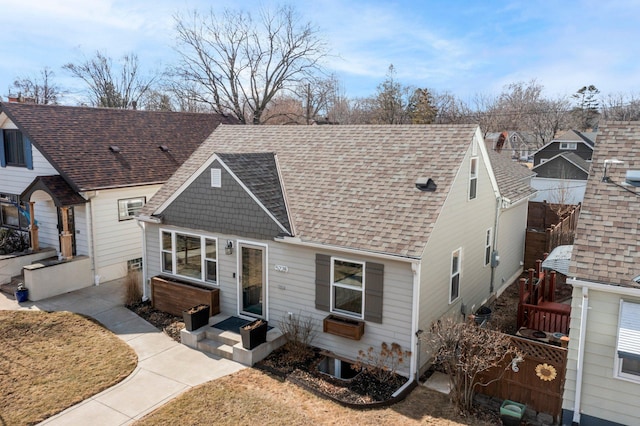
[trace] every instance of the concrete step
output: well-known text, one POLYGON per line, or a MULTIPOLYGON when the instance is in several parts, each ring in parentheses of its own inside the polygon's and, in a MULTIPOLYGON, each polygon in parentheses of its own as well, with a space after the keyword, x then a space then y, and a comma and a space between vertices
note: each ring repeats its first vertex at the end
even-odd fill
POLYGON ((233 347, 229 345, 222 342, 206 338, 198 342, 198 350, 228 359, 233 360, 233 347))
POLYGON ((221 330, 211 327, 207 327, 205 334, 205 339, 215 340, 226 344, 232 346, 242 341, 240 334, 232 332, 221 330))

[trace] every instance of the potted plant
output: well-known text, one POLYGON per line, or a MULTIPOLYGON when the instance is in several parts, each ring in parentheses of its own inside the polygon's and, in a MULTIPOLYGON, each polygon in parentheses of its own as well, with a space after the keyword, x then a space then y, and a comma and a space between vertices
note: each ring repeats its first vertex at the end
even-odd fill
POLYGON ((193 331, 206 325, 207 325, 209 320, 210 306, 205 304, 200 304, 184 311, 183 312, 183 318, 185 325, 186 331, 193 331))
POLYGON ((241 335, 243 348, 250 350, 253 349, 259 345, 266 342, 266 337, 268 325, 267 321, 262 319, 258 319, 245 325, 240 327, 240 333, 241 335))
POLYGON ((28 299, 28 290, 23 283, 19 283, 17 288, 15 292, 15 297, 18 303, 26 302, 28 299))

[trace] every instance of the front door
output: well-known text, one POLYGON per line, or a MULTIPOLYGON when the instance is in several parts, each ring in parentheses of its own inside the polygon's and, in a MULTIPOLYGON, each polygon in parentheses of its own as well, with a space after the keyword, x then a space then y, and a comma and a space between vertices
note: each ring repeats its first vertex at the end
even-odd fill
POLYGON ((264 306, 266 284, 266 259, 264 247, 245 244, 239 244, 240 270, 240 278, 239 282, 240 290, 240 313, 246 315, 256 317, 265 317, 264 306))
MULTIPOLYGON (((75 226, 74 211, 74 207, 68 207, 67 212, 67 229, 71 236, 72 251, 72 255, 75 256, 77 255, 76 250, 75 226)), ((58 226, 59 236, 63 231, 64 227, 62 209, 58 207, 57 211, 58 217, 58 226)), ((62 252, 62 239, 60 238, 60 249, 62 252)))

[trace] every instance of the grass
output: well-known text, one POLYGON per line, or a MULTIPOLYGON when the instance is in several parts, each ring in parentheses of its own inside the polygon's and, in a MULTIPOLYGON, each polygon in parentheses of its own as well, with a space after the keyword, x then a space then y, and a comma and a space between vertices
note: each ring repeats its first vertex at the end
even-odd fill
POLYGON ((0 424, 35 424, 121 381, 131 373, 137 364, 137 356, 129 346, 98 323, 79 315, 67 312, 17 311, 0 311, 0 396, 0 424))
POLYGON ((414 425, 464 425, 487 426, 495 423, 458 416, 446 396, 421 386, 417 388, 403 401, 387 408, 367 410, 353 410, 316 396, 289 382, 282 382, 256 369, 246 369, 233 374, 204 384, 185 393, 136 422, 136 426, 149 426, 162 424, 200 425, 204 424, 227 425, 247 424, 274 425, 370 425, 391 424, 414 425))

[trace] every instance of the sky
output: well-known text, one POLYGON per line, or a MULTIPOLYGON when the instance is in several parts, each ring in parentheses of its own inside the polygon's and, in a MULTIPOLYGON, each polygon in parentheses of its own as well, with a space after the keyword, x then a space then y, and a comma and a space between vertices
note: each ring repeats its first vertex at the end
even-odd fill
MULTIPOLYGON (((351 0, 289 1, 300 14, 303 21, 313 23, 331 51, 322 65, 341 80, 346 95, 352 98, 374 95, 377 87, 385 78, 392 63, 399 83, 453 94, 466 101, 478 94, 498 95, 507 84, 535 80, 544 87, 544 95, 550 97, 570 96, 583 86, 594 84, 603 94, 638 94, 640 86, 640 0, 482 0, 401 0, 397 1, 351 0)), ((261 7, 272 7, 283 2, 244 0, 0 0, 0 13, 4 23, 0 48, 0 96, 6 96, 15 77, 36 77, 45 66, 54 72, 54 83, 75 94, 84 86, 61 67, 67 63, 79 63, 100 51, 115 60, 131 52, 137 53, 140 64, 149 72, 161 69, 176 62, 174 15, 195 10, 203 12, 242 8, 256 14, 261 7)))

